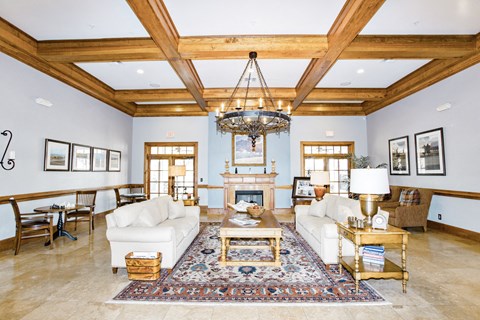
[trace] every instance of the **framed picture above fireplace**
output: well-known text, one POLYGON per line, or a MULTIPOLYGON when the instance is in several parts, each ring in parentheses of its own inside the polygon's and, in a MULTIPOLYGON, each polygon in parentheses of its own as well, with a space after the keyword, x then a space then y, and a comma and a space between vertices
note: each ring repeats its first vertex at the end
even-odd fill
POLYGON ((254 150, 252 147, 252 142, 247 135, 236 134, 232 134, 232 166, 266 166, 266 140, 264 135, 263 135, 256 139, 256 144, 254 150))

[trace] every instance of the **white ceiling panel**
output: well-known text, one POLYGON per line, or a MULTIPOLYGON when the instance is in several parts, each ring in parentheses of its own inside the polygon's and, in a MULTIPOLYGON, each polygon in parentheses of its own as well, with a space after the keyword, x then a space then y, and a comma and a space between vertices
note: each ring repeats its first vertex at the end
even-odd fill
POLYGON ((480 32, 480 0, 387 0, 362 31, 361 34, 475 34, 480 32))
POLYGON ((114 89, 118 90, 127 89, 170 89, 185 88, 185 86, 171 67, 167 61, 144 61, 142 62, 125 62, 119 63, 115 62, 103 63, 77 63, 78 66, 94 76, 114 89), (139 73, 140 69, 144 73, 139 73))
POLYGON ((430 61, 431 60, 338 60, 335 64, 321 81, 317 84, 316 88, 336 88, 340 87, 351 88, 385 88, 389 86, 430 61))
POLYGON ((26 0, 0 0, 0 16, 33 37, 38 40, 81 39, 132 37, 145 37, 149 36, 129 6, 126 1, 112 0, 46 0, 42 1, 26 0))
MULTIPOLYGON (((236 86, 249 59, 243 60, 195 60, 193 62, 205 88, 232 87, 236 86)), ((256 59, 267 84, 270 87, 295 87, 311 60, 267 60, 256 59)), ((252 82, 252 86, 256 87, 260 86, 258 80, 252 82)), ((243 81, 241 87, 245 87, 243 81)))
POLYGON ((340 0, 298 0, 294 1, 260 0, 227 1, 223 0, 163 0, 181 36, 207 35, 284 34, 326 34, 346 1, 340 0))

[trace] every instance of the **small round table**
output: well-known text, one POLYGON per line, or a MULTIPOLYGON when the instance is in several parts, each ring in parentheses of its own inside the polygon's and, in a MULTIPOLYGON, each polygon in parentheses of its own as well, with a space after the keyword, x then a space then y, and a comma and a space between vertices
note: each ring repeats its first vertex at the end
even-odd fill
POLYGON ((57 231, 54 233, 53 238, 55 239, 59 237, 65 236, 72 240, 77 240, 77 237, 72 236, 70 233, 63 228, 64 224, 63 218, 62 216, 64 212, 73 211, 81 209, 86 207, 83 205, 75 205, 75 206, 67 208, 63 207, 58 207, 52 208, 51 206, 47 206, 36 208, 34 210, 35 212, 46 213, 58 213, 57 231))

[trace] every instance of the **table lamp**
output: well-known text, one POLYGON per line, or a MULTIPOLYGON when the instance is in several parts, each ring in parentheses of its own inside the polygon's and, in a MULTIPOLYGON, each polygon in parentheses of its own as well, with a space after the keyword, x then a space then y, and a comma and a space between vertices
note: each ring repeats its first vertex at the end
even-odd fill
POLYGON ((177 177, 186 175, 186 169, 185 165, 172 165, 174 166, 169 166, 168 171, 169 176, 174 178, 174 182, 172 185, 172 192, 173 194, 174 200, 178 200, 178 188, 176 178, 177 177))
POLYGON ((388 178, 388 174, 385 168, 368 168, 364 169, 351 169, 350 186, 350 192, 360 194, 359 198, 362 214, 366 216, 367 220, 365 224, 366 228, 371 229, 372 227, 372 216, 376 214, 378 210, 378 199, 380 194, 386 194, 390 192, 388 178))
POLYGON ((310 182, 313 186, 314 184, 314 189, 315 195, 317 200, 321 200, 325 194, 327 189, 325 186, 330 184, 330 175, 328 171, 313 171, 311 174, 310 178, 310 182))

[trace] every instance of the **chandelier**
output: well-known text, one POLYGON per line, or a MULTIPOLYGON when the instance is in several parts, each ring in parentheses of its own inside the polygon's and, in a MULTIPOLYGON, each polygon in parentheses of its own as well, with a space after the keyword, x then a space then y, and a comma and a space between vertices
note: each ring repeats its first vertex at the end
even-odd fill
POLYGON ((286 114, 282 108, 282 101, 275 102, 266 83, 256 59, 258 54, 255 52, 249 52, 249 60, 232 94, 226 104, 222 103, 220 108, 216 108, 216 122, 217 130, 223 134, 228 132, 238 134, 248 135, 252 144, 252 151, 255 151, 256 140, 261 136, 271 133, 289 132, 291 119, 291 106, 288 105, 286 114), (251 87, 258 81, 256 88, 251 87), (256 96, 249 98, 249 94, 256 96))

